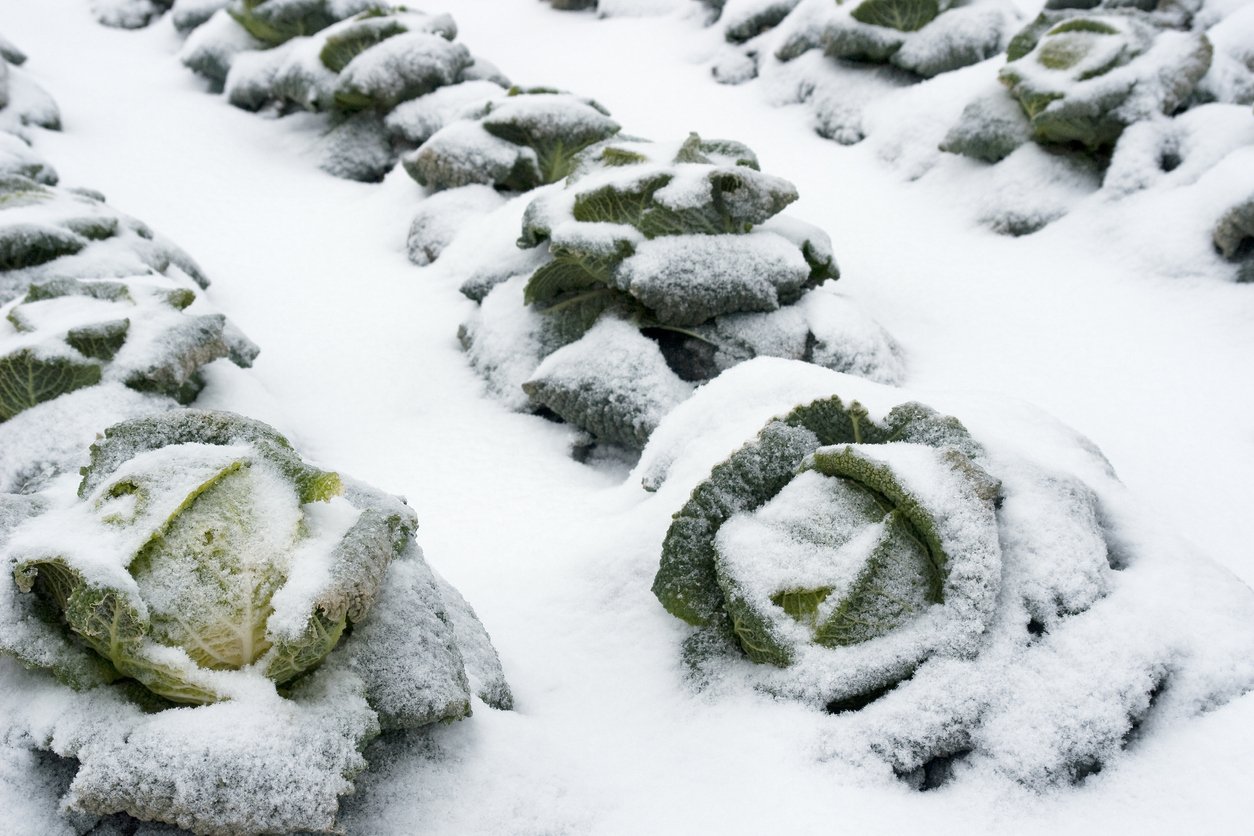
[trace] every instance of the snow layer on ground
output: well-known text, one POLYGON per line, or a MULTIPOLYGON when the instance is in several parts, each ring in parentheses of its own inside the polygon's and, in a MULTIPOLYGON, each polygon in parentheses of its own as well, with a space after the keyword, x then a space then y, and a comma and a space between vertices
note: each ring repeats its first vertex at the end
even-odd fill
MULTIPOLYGON (((1028 794, 1009 782, 978 781, 920 795, 890 779, 853 780, 817 757, 816 734, 824 721, 807 708, 749 693, 711 699, 690 691, 675 653, 686 628, 662 611, 648 591, 663 532, 684 496, 646 498, 619 467, 588 468, 567 458, 570 430, 487 401, 454 336, 474 305, 459 294, 458 243, 421 271, 407 262, 404 239, 423 192, 400 171, 377 187, 339 181, 317 172, 318 137, 300 117, 276 122, 233 110, 180 67, 169 23, 135 33, 101 29, 80 0, 0 0, 5 33, 32 56, 25 69, 58 98, 66 133, 31 132, 66 184, 99 187, 121 208, 152 221, 200 258, 215 281, 212 300, 265 349, 252 375, 217 363, 198 405, 237 409, 275 424, 311 455, 406 496, 421 515, 427 559, 474 603, 499 648, 519 706, 513 714, 477 710, 474 723, 441 726, 404 741, 381 740, 366 754, 378 766, 345 815, 352 833, 726 832, 821 831, 837 821, 854 833, 899 833, 926 823, 934 833, 1243 832, 1254 815, 1247 777, 1254 769, 1254 700, 1247 696, 1194 720, 1161 723, 1112 768, 1073 789, 1028 794)), ((934 150, 969 98, 997 69, 981 64, 873 104, 862 116, 876 141, 846 148, 814 135, 811 110, 769 105, 785 91, 713 85, 706 62, 717 46, 691 17, 640 19, 562 13, 530 0, 460 0, 453 10, 465 40, 515 78, 596 96, 631 133, 668 138, 689 130, 746 141, 770 170, 802 186, 795 212, 831 232, 848 293, 903 343, 915 392, 969 390, 1033 402, 1094 439, 1167 541, 1186 540, 1249 583, 1254 571, 1243 522, 1252 503, 1254 389, 1245 385, 1254 356, 1254 300, 1190 229, 1210 194, 1252 169, 1234 165, 1194 199, 1185 189, 1118 210, 1099 196, 1030 237, 1003 239, 974 224, 992 187, 985 168, 934 150), (518 33, 542 32, 543 45, 518 33)), ((0 805, 21 833, 56 833, 55 789, 26 784, 30 755, 5 749, 0 756, 0 805)), ((747 439, 761 426, 761 415, 717 414, 694 446, 721 458, 718 439, 747 439)))

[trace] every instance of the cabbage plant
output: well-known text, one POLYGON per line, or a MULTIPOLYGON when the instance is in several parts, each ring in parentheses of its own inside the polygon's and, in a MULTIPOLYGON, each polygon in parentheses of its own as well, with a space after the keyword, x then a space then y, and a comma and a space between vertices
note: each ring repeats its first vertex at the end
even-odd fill
POLYGON ((24 411, 84 387, 114 383, 188 403, 203 387, 202 366, 225 357, 242 367, 249 366, 259 350, 220 314, 200 312, 198 291, 208 283, 192 260, 140 222, 112 210, 95 194, 52 188, 19 175, 0 179, 0 331, 0 423, 24 411))
POLYGON ((1213 51, 1205 35, 1165 30, 1147 14, 1135 11, 1120 13, 1083 13, 1047 12, 1015 37, 1007 51, 1008 62, 998 75, 1030 121, 1032 137, 1038 142, 1062 145, 1076 145, 1092 151, 1111 148, 1124 130, 1132 122, 1172 112, 1184 105, 1210 67, 1213 51))
MULTIPOLYGON (((41 744, 81 764, 65 802, 70 808, 100 815, 124 812, 206 833, 324 830, 334 825, 336 797, 351 790, 351 779, 365 765, 358 752, 380 729, 410 729, 470 714, 476 692, 489 704, 506 709, 512 701, 487 634, 458 593, 431 572, 414 541, 416 514, 399 499, 303 461, 283 436, 263 423, 229 413, 182 409, 113 425, 93 447, 75 496, 59 496, 55 488, 34 497, 0 497, 0 649, 35 671, 46 671, 80 696, 59 696, 81 713, 63 719, 66 736, 41 743, 36 726, 44 720, 13 708, 6 716, 10 731, 23 729, 41 744), (229 723, 273 725, 249 744, 249 757, 241 759, 229 723), (310 782, 278 789, 273 775, 308 775, 310 782), (68 729, 95 725, 99 739, 77 739, 68 729), (224 791, 250 803, 223 802, 224 791)), ((49 689, 46 679, 30 680, 32 690, 49 689)))
POLYGON ((885 380, 894 379, 901 370, 893 342, 873 323, 837 295, 818 288, 839 275, 828 236, 817 228, 779 213, 798 197, 794 184, 761 171, 753 151, 739 142, 703 139, 695 134, 679 143, 614 140, 591 147, 577 158, 563 189, 548 189, 529 202, 523 215, 518 264, 489 253, 494 275, 473 274, 462 290, 482 303, 477 317, 463 327, 462 342, 494 391, 519 408, 554 414, 600 440, 639 450, 661 417, 690 394, 693 384, 709 380, 733 365, 759 355, 786 356, 885 380))
POLYGON ((1103 162, 1128 125, 1173 114, 1191 103, 1212 62, 1213 50, 1206 35, 1173 29, 1166 19, 1131 8, 1084 10, 1049 8, 1013 37, 1007 49, 1007 62, 997 76, 1006 92, 990 93, 971 102, 942 144, 941 149, 996 163, 1030 140, 1057 150, 1079 150, 1103 162))
POLYGON ((964 417, 962 421, 897 391, 797 362, 760 357, 726 372, 672 412, 655 431, 635 472, 664 508, 677 508, 664 539, 653 591, 668 612, 694 626, 682 651, 694 686, 714 692, 763 691, 762 712, 784 698, 833 715, 813 747, 825 760, 929 789, 969 774, 1040 787, 1077 782, 1117 761, 1123 748, 1141 736, 1230 700, 1254 684, 1254 595, 1224 570, 1199 559, 1131 499, 1093 443, 1031 408, 986 397, 946 397, 964 417), (763 427, 744 443, 745 427, 763 427))

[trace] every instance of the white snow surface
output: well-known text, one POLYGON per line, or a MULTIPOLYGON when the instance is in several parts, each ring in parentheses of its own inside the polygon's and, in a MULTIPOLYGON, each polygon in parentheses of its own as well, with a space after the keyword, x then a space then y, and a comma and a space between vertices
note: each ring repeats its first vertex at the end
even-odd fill
MULTIPOLYGON (((300 119, 277 121, 234 110, 181 67, 169 18, 136 33, 99 27, 84 0, 0 0, 3 31, 31 57, 22 70, 57 98, 65 132, 28 131, 67 185, 101 188, 120 209, 150 220, 196 257, 215 281, 209 299, 264 348, 252 372, 214 363, 197 406, 234 409, 275 424, 306 454, 408 498, 419 514, 426 559, 473 603, 501 653, 517 710, 497 713, 476 702, 474 718, 377 745, 342 818, 349 832, 370 834, 800 832, 903 833, 926 824, 933 833, 1245 832, 1254 816, 1254 696, 1246 695, 1198 716, 1163 711, 1129 749, 1081 786, 1030 790, 994 773, 921 794, 877 771, 850 769, 861 736, 803 705, 734 687, 696 693, 685 679, 678 648, 689 629, 663 611, 649 591, 664 531, 690 488, 772 416, 839 383, 840 395, 877 403, 874 385, 814 368, 805 386, 761 360, 737 368, 719 410, 689 398, 658 431, 634 474, 607 462, 592 468, 568 459, 570 430, 489 400, 454 335, 475 304, 458 294, 470 241, 458 240, 433 267, 418 270, 405 259, 406 228, 425 192, 398 170, 379 187, 336 180, 316 170, 318 136, 300 119), (638 482, 650 468, 669 472, 663 489, 648 496, 638 482)), ((1235 639, 1216 628, 1246 605, 1254 570, 1245 523, 1252 503, 1254 296, 1211 251, 1203 216, 1248 181, 1248 156, 1235 153, 1195 182, 1146 187, 1122 205, 1092 194, 1038 234, 999 238, 975 223, 995 186, 986 167, 934 151, 970 95, 996 73, 996 59, 871 103, 861 117, 876 139, 848 148, 814 136, 809 108, 779 106, 787 79, 739 88, 712 84, 708 66, 722 39, 685 10, 660 19, 561 13, 533 0, 459 0, 455 7, 415 1, 423 11, 453 11, 463 38, 514 78, 596 97, 631 134, 669 138, 690 130, 749 143, 767 170, 797 182, 802 197, 789 211, 829 231, 843 272, 838 289, 860 303, 902 344, 911 394, 963 419, 979 440, 1024 454, 1050 473, 1092 458, 1075 437, 1021 402, 1032 402, 1099 445, 1127 488, 1116 514, 1156 569, 1132 587, 1094 603, 1089 615, 991 696, 1000 718, 979 732, 1005 762, 1048 763, 1065 741, 1032 730, 1065 728, 1078 700, 1124 706, 1136 696, 1105 672, 1132 669, 1175 641, 1146 617, 1177 599, 1211 603, 1212 613, 1186 626, 1195 671, 1221 671, 1235 639), (1016 415, 1038 430, 1025 442, 992 415, 1016 415), (1017 706, 1008 695, 1038 691, 1056 696, 1017 706)), ((0 808, 16 834, 71 833, 28 752, 0 746, 0 808)), ((936 669, 934 691, 962 705, 961 670, 936 669)), ((16 688, 26 701, 26 675, 7 662, 0 670, 7 706, 16 688)), ((1074 573, 1095 572, 1091 544, 1076 543, 1074 573)), ((33 706, 52 729, 63 688, 33 706)), ((886 703, 858 723, 889 726, 895 706, 886 703)))

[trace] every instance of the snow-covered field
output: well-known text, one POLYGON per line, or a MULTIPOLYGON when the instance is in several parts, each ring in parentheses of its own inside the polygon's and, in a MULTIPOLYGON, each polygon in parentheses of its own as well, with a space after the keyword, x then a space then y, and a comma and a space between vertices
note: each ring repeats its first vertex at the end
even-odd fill
MULTIPOLYGON (((570 457, 571 427, 511 411, 487 394, 456 336, 477 306, 457 291, 478 250, 490 251, 504 222, 482 221, 431 267, 416 268, 406 257, 406 233, 425 193, 398 165, 379 185, 340 180, 318 170, 320 121, 308 113, 277 119, 236 110, 177 61, 182 41, 167 18, 136 32, 100 27, 85 0, 0 0, 0 31, 31 57, 23 69, 58 100, 64 129, 34 132, 34 148, 57 167, 63 185, 98 188, 114 207, 142 219, 190 253, 213 281, 207 297, 262 349, 250 371, 216 361, 196 406, 240 412, 276 425, 309 460, 406 497, 418 515, 426 560, 467 597, 493 637, 515 697, 513 712, 476 704, 473 717, 379 744, 342 811, 348 833, 894 833, 1244 833, 1254 820, 1254 697, 1245 694, 1194 717, 1170 716, 1081 783, 1032 788, 984 773, 923 794, 878 771, 849 769, 829 745, 839 718, 745 688, 694 689, 680 655, 689 628, 663 610, 650 590, 668 524, 704 471, 677 488, 647 494, 631 461, 606 456, 584 465, 570 457)), ((909 395, 980 423, 1037 407, 1091 439, 1107 457, 1147 527, 1139 533, 1173 587, 1123 592, 1152 621, 1154 601, 1198 595, 1184 648, 1241 647, 1207 631, 1250 615, 1236 582, 1254 583, 1250 522, 1254 499, 1254 286, 1238 283, 1198 230, 1225 195, 1254 189, 1249 121, 1213 123, 1246 139, 1219 176, 1157 186, 1119 202, 1104 192, 1067 194, 1068 213, 1031 236, 1000 236, 978 221, 991 207, 1034 188, 1030 170, 1018 181, 934 148, 974 92, 988 87, 1003 59, 994 58, 867 105, 868 139, 848 147, 816 135, 809 105, 779 104, 790 81, 782 72, 739 87, 715 84, 709 65, 726 48, 687 3, 659 16, 598 18, 530 0, 409 1, 409 7, 454 14, 462 41, 518 83, 556 86, 600 101, 629 134, 670 141, 688 135, 735 138, 756 150, 764 171, 790 179, 801 193, 788 212, 829 232, 842 275, 837 286, 900 343, 909 395)), ((668 443, 707 470, 780 410, 765 373, 740 375, 744 397, 762 399, 688 437, 679 426, 645 453, 646 465, 668 443)), ((27 834, 74 832, 57 813, 57 792, 24 758, 0 760, 0 831, 27 834)), ((1115 667, 1151 640, 1116 634, 1103 649, 1115 667)), ((993 444, 1050 456, 1047 443, 1005 431, 993 444)), ((1208 662, 1205 677, 1237 676, 1237 658, 1208 662)), ((854 380, 847 390, 874 399, 881 390, 854 380)), ((14 690, 14 670, 0 667, 0 690, 14 690)), ((1102 671, 1075 687, 1101 693, 1102 671)))

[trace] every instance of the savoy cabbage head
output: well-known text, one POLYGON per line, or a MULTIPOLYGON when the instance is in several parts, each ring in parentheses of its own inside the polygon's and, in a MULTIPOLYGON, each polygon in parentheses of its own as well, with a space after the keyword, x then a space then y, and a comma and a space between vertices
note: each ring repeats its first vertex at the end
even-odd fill
POLYGON ((1206 33, 1188 30, 1188 25, 1169 14, 1150 13, 1124 3, 1090 10, 1056 4, 1049 7, 1014 36, 1007 47, 1007 62, 997 75, 1005 91, 989 94, 970 102, 940 148, 989 162, 999 162, 1025 143, 1033 140, 1057 152, 1080 152, 1103 164, 1128 126, 1169 116, 1205 97, 1199 86, 1212 66, 1214 50, 1206 33))
POLYGON ((33 283, 25 297, 0 308, 7 322, 0 324, 0 421, 7 420, 22 411, 76 389, 106 381, 118 381, 135 390, 169 396, 185 404, 193 400, 202 387, 201 366, 220 358, 229 358, 242 368, 250 366, 259 349, 230 326, 221 314, 190 315, 183 310, 198 299, 193 289, 173 283, 141 279, 127 281, 63 279, 33 283))
POLYGON ((1032 138, 1041 143, 1078 146, 1093 152, 1111 148, 1128 125, 1157 115, 1170 114, 1185 104, 1211 65, 1213 49, 1204 35, 1165 29, 1150 15, 1134 9, 1105 12, 1046 12, 1016 36, 1008 48, 1008 62, 998 75, 1031 123, 1032 138))
MULTIPOLYGON (((96 815, 118 812, 207 832, 265 832, 327 828, 333 824, 336 804, 364 763, 357 753, 379 729, 409 729, 468 716, 473 692, 495 707, 508 708, 512 699, 487 635, 464 600, 428 568, 414 542, 416 515, 403 501, 304 462, 284 437, 265 424, 230 413, 178 410, 118 423, 93 446, 75 496, 51 488, 33 497, 0 496, 0 650, 34 671, 44 670, 81 696, 61 695, 88 714, 64 723, 93 723, 103 730, 104 743, 70 745, 81 766, 67 802, 96 815), (238 712, 277 724, 259 737, 250 758, 239 759, 230 732, 206 736, 205 728, 238 712), (317 780, 286 795, 256 771, 263 764, 268 770, 311 769, 317 780), (242 809, 213 800, 222 783, 273 808, 242 809), (285 764, 295 744, 295 735, 323 753, 306 764, 285 764), (191 735, 202 754, 189 760, 182 750, 184 734, 191 735), (200 706, 191 713, 170 712, 175 705, 200 706), (129 711, 128 704, 148 712, 151 722, 129 711)), ((14 710, 8 722, 17 731, 41 720, 14 710)))
POLYGON ((694 686, 713 691, 755 690, 833 714, 816 748, 830 761, 927 789, 972 773, 1040 787, 1077 782, 1113 761, 1139 735, 1205 711, 1246 691, 1254 681, 1254 595, 1224 570, 1199 559, 1135 505, 1093 443, 1035 410, 984 396, 946 396, 964 416, 962 423, 897 391, 800 363, 761 358, 740 365, 700 389, 656 428, 636 473, 664 507, 677 508, 665 537, 653 591, 667 611, 696 627, 683 646, 694 686), (759 433, 737 448, 742 432, 775 412, 759 433))

